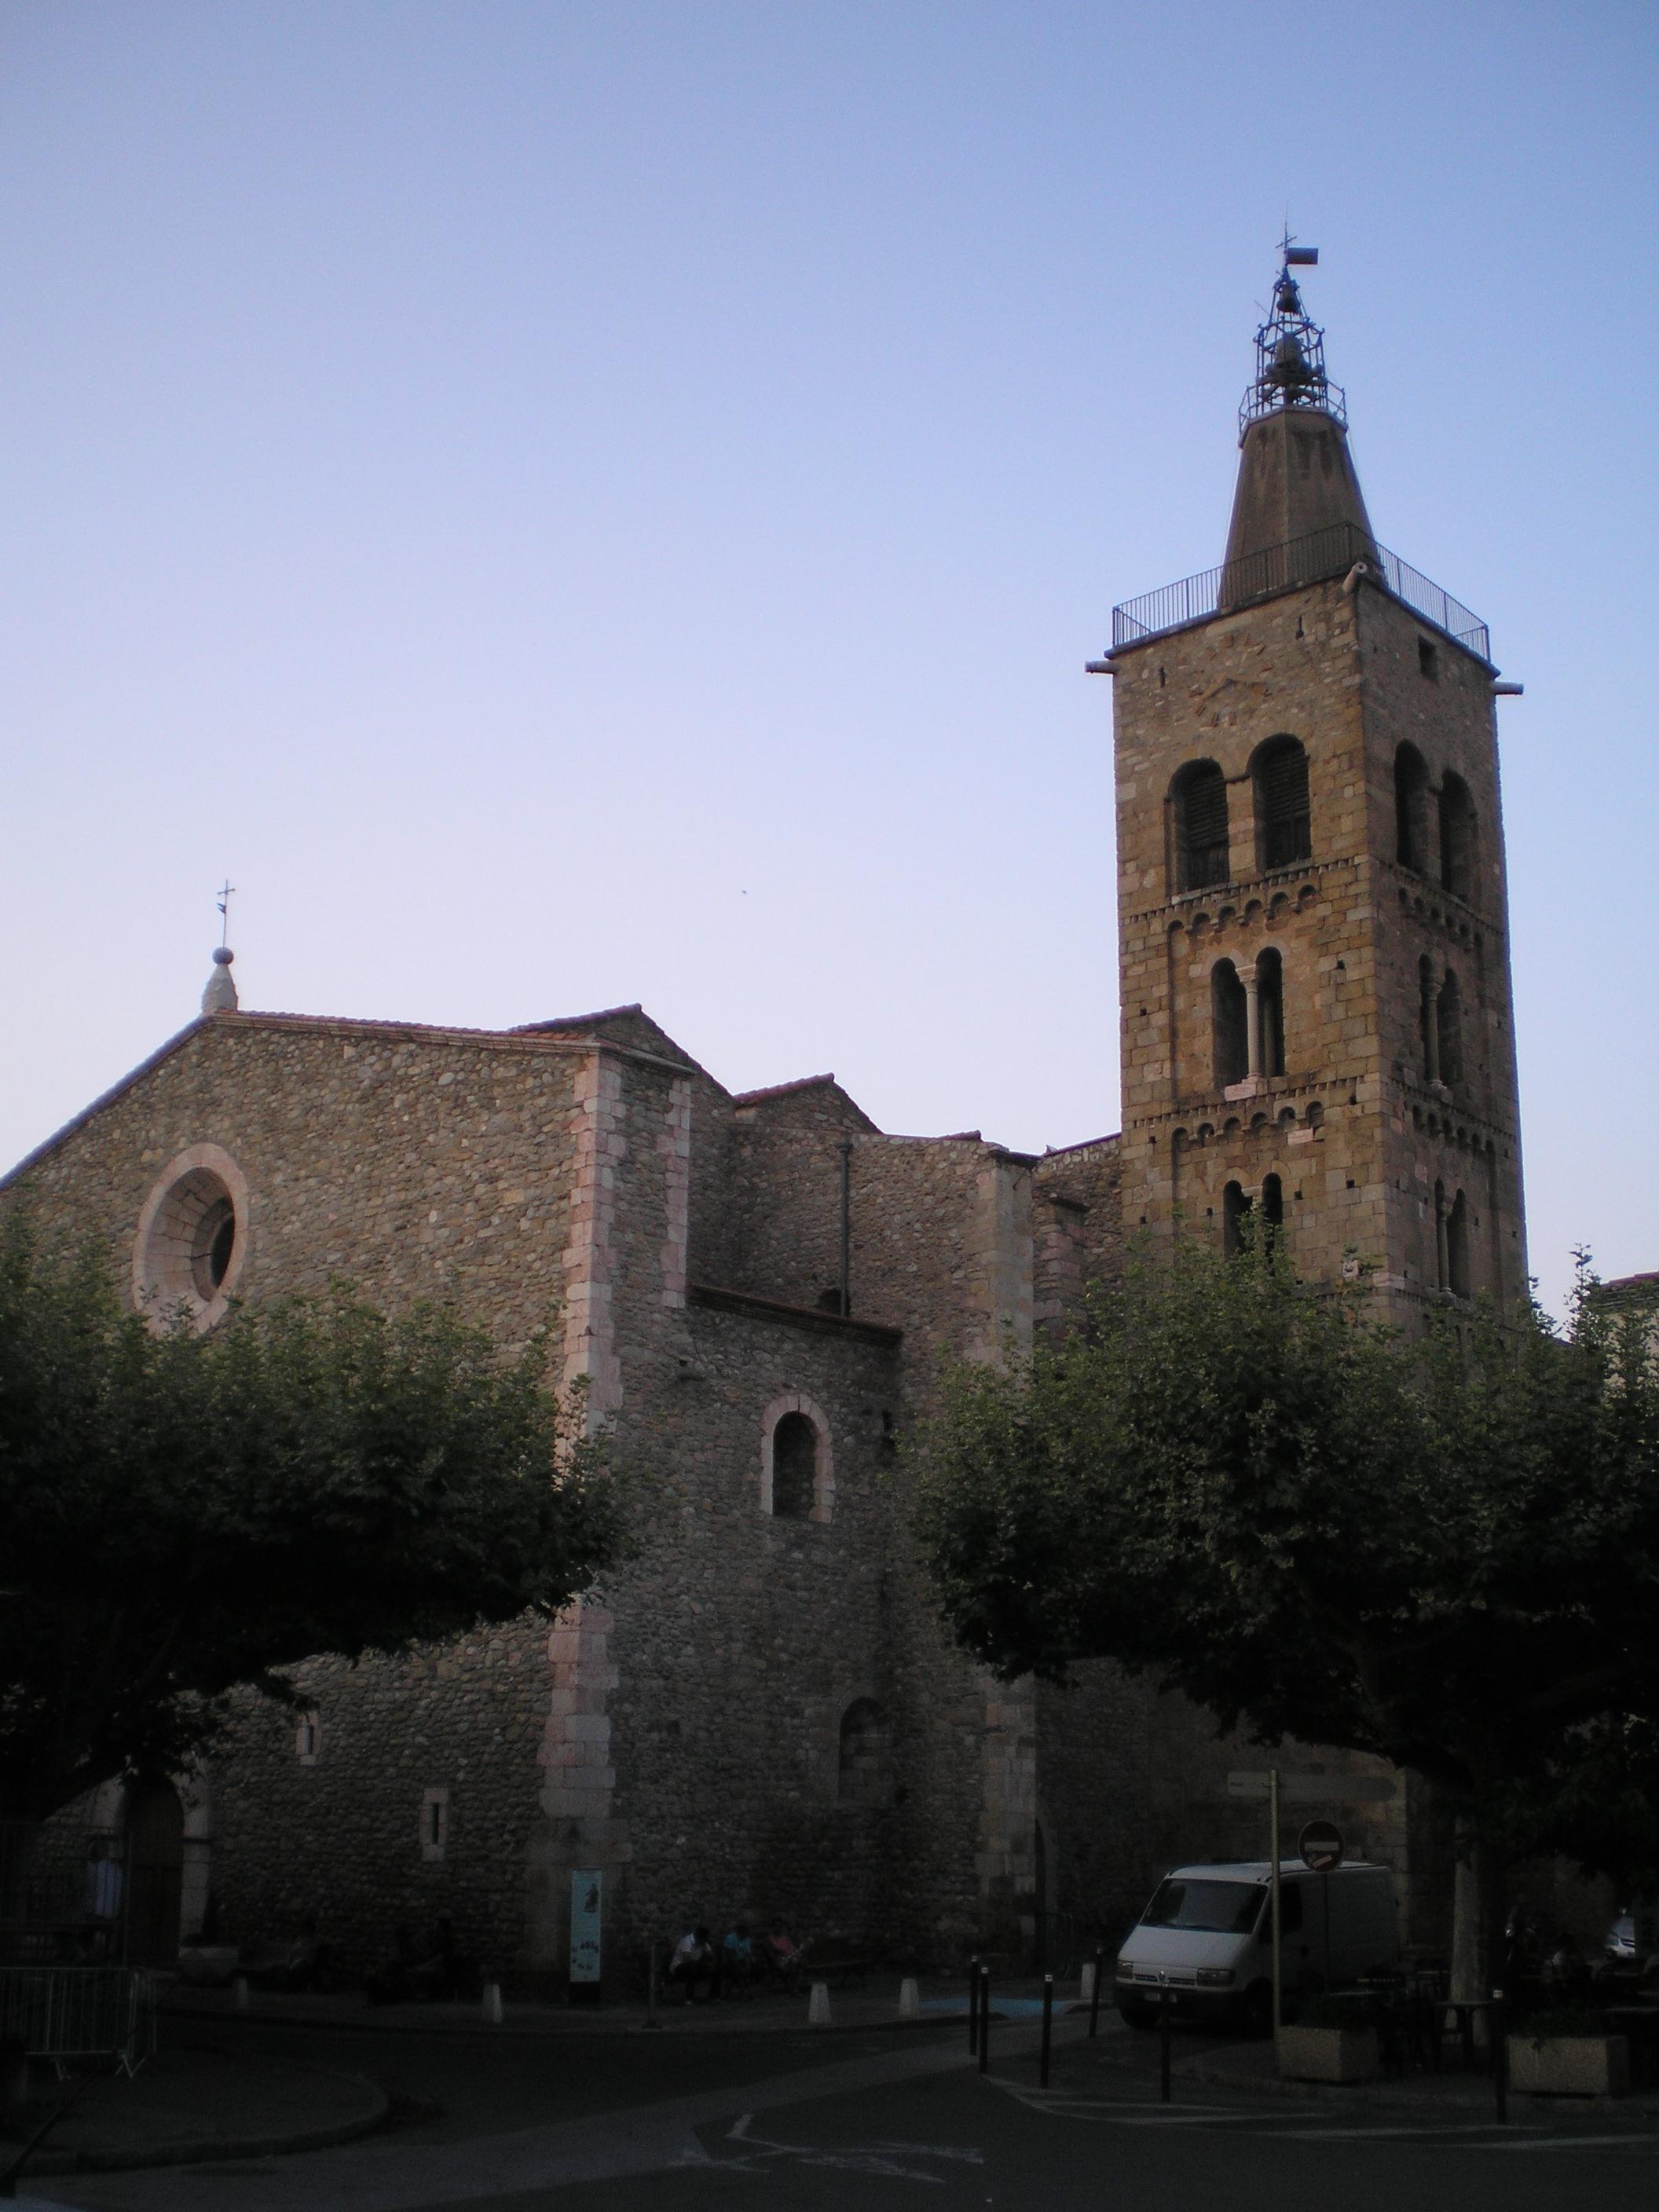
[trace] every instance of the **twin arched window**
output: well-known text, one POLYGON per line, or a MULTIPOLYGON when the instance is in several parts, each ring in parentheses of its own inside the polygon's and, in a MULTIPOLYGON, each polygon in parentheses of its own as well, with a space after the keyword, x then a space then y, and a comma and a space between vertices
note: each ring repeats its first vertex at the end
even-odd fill
MULTIPOLYGON (((1477 817, 1467 782, 1453 771, 1445 773, 1436 801, 1439 851, 1439 880, 1443 888, 1465 901, 1473 898, 1477 872, 1477 817)), ((1395 762, 1395 855, 1400 865, 1422 876, 1430 875, 1429 823, 1431 788, 1428 768, 1417 747, 1407 741, 1397 747, 1395 762)))
POLYGON ((1275 947, 1267 947, 1242 975, 1231 959, 1218 960, 1211 972, 1212 1057, 1213 1077, 1217 1088, 1224 1089, 1255 1077, 1281 1077, 1285 1072, 1285 1034, 1282 956, 1275 947))
POLYGON ((1283 1182, 1276 1172, 1263 1177, 1259 1212, 1240 1182, 1230 1182, 1224 1188, 1223 1196, 1223 1248, 1227 1257, 1236 1255, 1246 1243, 1246 1224, 1253 1219, 1260 1223, 1258 1232, 1269 1249, 1283 1234, 1285 1216, 1283 1182))
POLYGON ((1465 1299, 1472 1295, 1468 1212, 1465 1194, 1460 1189, 1448 1204, 1444 1183, 1437 1181, 1435 1187, 1437 1275, 1439 1288, 1465 1299))
MULTIPOLYGON (((1258 866, 1262 872, 1292 866, 1311 856, 1308 765, 1306 750, 1297 738, 1281 732, 1261 745, 1251 763, 1258 866)), ((1198 890, 1230 881, 1231 871, 1227 788, 1222 769, 1213 760, 1188 762, 1177 774, 1171 787, 1174 814, 1176 887, 1180 892, 1198 890)))

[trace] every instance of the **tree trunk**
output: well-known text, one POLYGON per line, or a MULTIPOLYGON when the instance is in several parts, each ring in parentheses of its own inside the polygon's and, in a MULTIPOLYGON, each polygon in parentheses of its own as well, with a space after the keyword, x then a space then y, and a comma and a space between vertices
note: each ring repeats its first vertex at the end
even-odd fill
POLYGON ((1476 1813, 1459 1813, 1455 1823, 1454 1899, 1449 1996, 1454 2002, 1468 2002, 1486 1999, 1500 1981, 1505 1917, 1504 1859, 1476 1813))

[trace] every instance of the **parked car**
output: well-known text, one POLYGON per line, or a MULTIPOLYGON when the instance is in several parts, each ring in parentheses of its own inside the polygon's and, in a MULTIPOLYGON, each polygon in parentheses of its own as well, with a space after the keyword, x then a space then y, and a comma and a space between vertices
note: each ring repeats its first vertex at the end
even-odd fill
POLYGON ((1637 1958, 1635 1917, 1633 1913, 1622 1913, 1615 1919, 1608 1929, 1604 1942, 1604 1953, 1608 1961, 1616 1964, 1635 1964, 1637 1958))
MULTIPOLYGON (((1114 1993, 1119 2013, 1133 2027, 1151 2027, 1167 1990, 1177 2019, 1245 2021, 1264 2031, 1271 2027, 1273 1968, 1270 1861, 1189 1865, 1168 1874, 1118 1952, 1114 1993)), ((1389 1868, 1361 1862, 1346 1864, 1327 1875, 1313 1874, 1299 1860, 1281 1862, 1281 1972, 1285 1991, 1302 1995, 1344 1985, 1363 1972, 1391 1970, 1398 1963, 1399 1942, 1392 1875, 1389 1868)))

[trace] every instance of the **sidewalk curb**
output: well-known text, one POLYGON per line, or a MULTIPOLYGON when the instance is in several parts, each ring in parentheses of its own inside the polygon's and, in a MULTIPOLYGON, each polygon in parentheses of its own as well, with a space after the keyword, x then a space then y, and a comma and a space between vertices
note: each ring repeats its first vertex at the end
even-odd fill
MULTIPOLYGON (((1176 2079, 1249 2095, 1292 2100, 1323 2105, 1334 2111, 1399 2111, 1421 2113, 1438 2105, 1451 2113, 1494 2107, 1494 2096, 1490 2075, 1479 2077, 1480 2087, 1465 2093, 1419 2093, 1385 2080, 1373 2083, 1323 2084, 1244 2074, 1202 2057, 1177 2063, 1171 2070, 1176 2079)), ((1546 2112, 1564 2108, 1574 2112, 1649 2114, 1657 2108, 1647 2091, 1613 2098, 1540 2099, 1510 2089, 1511 2107, 1546 2112)))
POLYGON ((337 2083, 350 2083, 362 2093, 365 2108, 353 2118, 316 2128, 297 2128, 273 2134, 211 2138, 188 2136, 128 2150, 53 2151, 48 2147, 29 2160, 19 2184, 79 2173, 131 2171, 154 2167, 216 2162, 221 2160, 273 2156, 337 2147, 357 2140, 382 2126, 391 2109, 391 2099, 379 2086, 359 2074, 296 2064, 295 2068, 337 2083))
MULTIPOLYGON (((645 2018, 612 2023, 579 2019, 567 2026, 565 2014, 544 2025, 488 2024, 482 2020, 390 2020, 374 2010, 332 2017, 257 2011, 239 2014, 184 2006, 157 2005, 157 2018, 232 2028, 250 2027, 314 2033, 362 2033, 429 2037, 452 2036, 486 2040, 546 2041, 592 2034, 618 2038, 654 2033, 690 2033, 668 2027, 659 2014, 654 2030, 645 2018)), ((957 2016, 946 2014, 914 2019, 896 2017, 875 2021, 833 2020, 827 2027, 762 2019, 752 2025, 735 2023, 710 2033, 734 2039, 744 2034, 798 2037, 817 2040, 851 2033, 880 2033, 952 2026, 957 2016)))

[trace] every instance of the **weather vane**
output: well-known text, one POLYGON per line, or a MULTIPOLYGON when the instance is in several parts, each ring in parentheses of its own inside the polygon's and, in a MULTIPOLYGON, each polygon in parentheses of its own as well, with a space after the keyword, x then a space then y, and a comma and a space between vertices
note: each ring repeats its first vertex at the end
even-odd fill
POLYGON ((230 884, 227 878, 219 892, 216 900, 217 908, 222 917, 222 947, 228 944, 228 916, 229 902, 235 888, 230 884))

